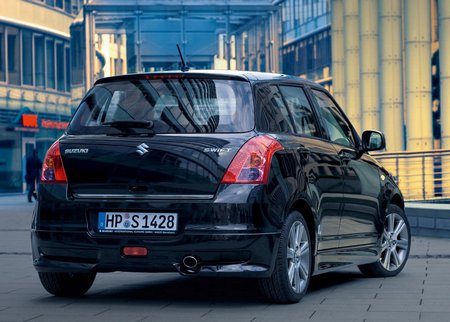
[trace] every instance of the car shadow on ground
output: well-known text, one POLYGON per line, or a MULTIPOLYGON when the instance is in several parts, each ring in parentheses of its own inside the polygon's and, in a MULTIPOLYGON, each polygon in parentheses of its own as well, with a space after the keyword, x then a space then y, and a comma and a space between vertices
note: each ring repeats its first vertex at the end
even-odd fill
MULTIPOLYGON (((153 279, 148 281, 144 279, 134 280, 123 284, 123 280, 116 285, 110 283, 108 287, 102 286, 94 288, 83 297, 73 298, 74 302, 81 304, 109 304, 132 303, 136 305, 152 303, 163 306, 168 303, 182 305, 186 304, 193 305, 211 305, 218 303, 232 305, 267 305, 268 303, 260 293, 258 281, 254 279, 236 278, 210 278, 191 276, 193 277, 183 277, 176 274, 168 274, 157 280, 153 279)), ((312 277, 307 297, 322 291, 331 291, 335 288, 344 285, 363 279, 363 275, 355 272, 335 272, 312 277)), ((64 301, 64 299, 53 297, 46 297, 35 300, 47 302, 52 301, 64 301)))

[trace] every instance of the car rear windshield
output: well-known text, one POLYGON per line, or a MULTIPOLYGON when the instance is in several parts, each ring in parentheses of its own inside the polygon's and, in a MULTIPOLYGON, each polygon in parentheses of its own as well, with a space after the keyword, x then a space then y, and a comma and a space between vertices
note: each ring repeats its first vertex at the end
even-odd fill
POLYGON ((253 103, 250 84, 246 81, 219 79, 180 78, 178 79, 143 79, 114 81, 98 84, 86 95, 71 122, 68 130, 68 134, 114 134, 121 135, 125 134, 166 133, 205 133, 248 132, 254 128, 253 103))

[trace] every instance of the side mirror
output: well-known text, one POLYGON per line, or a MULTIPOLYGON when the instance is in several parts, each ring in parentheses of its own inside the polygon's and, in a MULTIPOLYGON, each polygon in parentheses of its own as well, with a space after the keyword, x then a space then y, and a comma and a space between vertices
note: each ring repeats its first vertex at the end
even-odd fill
POLYGON ((385 148, 385 138, 383 134, 381 132, 373 130, 367 130, 362 133, 362 149, 364 152, 381 150, 385 148))

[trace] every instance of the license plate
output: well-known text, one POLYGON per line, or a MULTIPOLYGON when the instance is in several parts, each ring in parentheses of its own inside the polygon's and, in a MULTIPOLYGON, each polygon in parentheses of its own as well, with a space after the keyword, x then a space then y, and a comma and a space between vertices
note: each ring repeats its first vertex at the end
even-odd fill
POLYGON ((114 212, 98 212, 98 228, 99 232, 111 232, 118 233, 122 232, 127 233, 146 233, 153 234, 151 233, 164 234, 175 234, 177 230, 178 213, 158 213, 114 212))

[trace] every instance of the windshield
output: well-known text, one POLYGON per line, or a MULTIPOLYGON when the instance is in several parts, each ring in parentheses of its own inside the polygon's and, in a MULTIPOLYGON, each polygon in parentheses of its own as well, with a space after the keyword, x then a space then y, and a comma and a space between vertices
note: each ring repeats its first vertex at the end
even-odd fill
POLYGON ((248 132, 254 128, 253 106, 250 83, 244 81, 205 79, 139 79, 98 84, 85 97, 70 124, 68 134, 101 134, 184 133, 207 133, 248 132))

